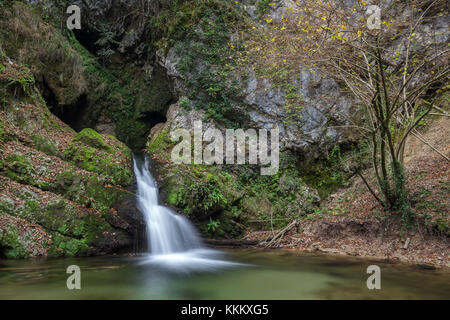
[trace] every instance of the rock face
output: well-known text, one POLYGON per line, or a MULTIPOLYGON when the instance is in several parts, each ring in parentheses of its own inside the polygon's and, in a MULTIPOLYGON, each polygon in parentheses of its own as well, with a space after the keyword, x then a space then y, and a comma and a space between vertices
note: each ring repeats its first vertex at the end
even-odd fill
MULTIPOLYGON (((136 148, 141 148, 152 126, 157 125, 148 139, 147 149, 154 157, 155 176, 159 177, 167 202, 201 224, 200 229, 215 236, 237 235, 242 229, 243 216, 265 217, 271 213, 279 216, 308 214, 317 204, 317 192, 305 184, 297 170, 288 167, 293 164, 285 161, 279 175, 266 180, 256 176, 257 168, 250 169, 250 177, 241 177, 240 168, 203 167, 197 171, 189 166, 176 167, 170 164, 170 150, 174 145, 169 132, 177 128, 192 129, 194 121, 203 120, 205 130, 213 127, 222 130, 230 127, 280 129, 281 149, 293 163, 299 157, 316 160, 333 145, 355 139, 352 133, 325 126, 330 122, 344 123, 345 116, 353 113, 351 100, 340 92, 339 86, 332 80, 314 73, 300 66, 297 74, 292 76, 287 89, 258 76, 253 70, 244 69, 234 70, 238 58, 228 45, 239 43, 239 30, 232 26, 241 24, 243 11, 238 12, 225 1, 219 1, 217 7, 205 3, 161 1, 73 1, 82 9, 82 29, 74 32, 75 38, 71 44, 81 56, 79 62, 86 70, 79 73, 79 87, 73 87, 74 97, 68 104, 58 97, 59 88, 65 88, 62 84, 47 83, 49 92, 46 101, 56 100, 54 109, 69 110, 80 110, 82 127, 92 127, 103 133, 115 133, 123 141, 136 148), (286 183, 286 176, 293 176, 294 186, 282 191, 268 184, 286 183), (94 63, 92 56, 79 48, 81 44, 96 54, 101 65, 94 63), (289 110, 293 97, 302 102, 299 109, 289 110), (172 21, 173 11, 179 11, 188 18, 172 21), (212 232, 215 220, 221 221, 221 230, 212 232), (105 75, 105 69, 112 71, 116 81, 105 75), (322 97, 325 93, 333 99, 332 103, 322 97), (102 56, 110 50, 114 52, 110 57, 102 56), (86 109, 79 108, 85 101, 86 109)), ((70 163, 85 170, 93 169, 82 159, 92 151, 78 148, 90 138, 84 137, 69 144, 63 151, 63 156, 71 159, 70 163)), ((46 8, 43 12, 48 12, 64 21, 65 13, 61 4, 52 0, 37 1, 46 8)), ((99 171, 107 169, 102 159, 110 153, 101 143, 95 146, 101 154, 96 159, 99 171)), ((112 169, 111 176, 119 185, 124 177, 115 175, 112 169)), ((257 7, 249 11, 254 19, 258 19, 257 7)), ((43 69, 44 77, 51 78, 43 69)), ((29 64, 38 65, 33 59, 29 64)))
POLYGON ((0 36, 5 50, 11 57, 19 62, 32 66, 37 85, 52 112, 77 131, 89 126, 102 133, 114 135, 135 150, 141 150, 152 126, 163 120, 168 107, 173 101, 172 84, 164 69, 155 62, 155 53, 150 25, 151 7, 152 2, 144 1, 77 1, 69 2, 49 0, 7 3, 0 21, 1 28, 7 31, 0 36), (81 29, 70 31, 64 29, 68 15, 65 11, 69 5, 78 5, 81 10, 81 29), (14 35, 20 36, 21 40, 18 44, 14 35), (27 6, 24 2, 32 4, 27 6))
MULTIPOLYGON (((251 32, 250 23, 265 28, 263 14, 271 14, 272 20, 280 20, 295 2, 291 0, 273 1, 178 1, 166 0, 150 1, 76 0, 70 3, 80 6, 82 13, 82 29, 67 33, 59 30, 67 18, 65 2, 53 0, 29 0, 4 4, 0 27, 8 32, 0 33, 2 62, 11 57, 13 65, 3 70, 15 73, 17 91, 11 96, 11 86, 1 87, 8 95, 2 111, 1 138, 5 147, 1 154, 3 179, 28 186, 27 191, 12 183, 13 190, 2 193, 0 208, 9 212, 6 219, 25 219, 42 226, 33 237, 63 230, 63 226, 49 227, 43 217, 13 216, 11 212, 33 200, 14 197, 17 192, 51 199, 56 195, 74 203, 75 208, 97 210, 105 214, 104 236, 98 241, 69 229, 61 235, 88 243, 96 250, 111 251, 130 245, 129 234, 142 234, 143 227, 134 210, 128 148, 109 135, 113 135, 136 151, 144 149, 153 157, 154 174, 161 183, 164 201, 198 223, 203 233, 216 237, 236 237, 252 221, 261 221, 260 228, 275 228, 278 222, 314 213, 319 203, 320 187, 329 182, 334 188, 344 180, 337 171, 324 170, 321 164, 340 152, 340 146, 352 146, 359 138, 355 132, 345 126, 361 121, 356 102, 343 91, 340 84, 310 66, 300 65, 280 81, 266 76, 245 61, 245 33, 251 32), (193 130, 194 121, 203 120, 203 129, 249 128, 280 129, 281 165, 275 176, 261 177, 256 166, 205 166, 174 165, 171 161, 171 151, 175 144, 169 133, 178 128, 193 130), (118 216, 105 213, 117 202, 118 216), (33 66, 30 72, 21 73, 22 64, 33 66), (54 121, 58 126, 48 125, 54 121)), ((16 246, 9 235, 28 231, 17 228, 3 236, 10 249, 16 246)), ((448 20, 438 18, 437 31, 448 29, 448 20)), ((44 252, 43 247, 30 248, 31 252, 44 252)), ((430 33, 431 29, 425 25, 420 32, 430 33)), ((448 37, 447 33, 441 39, 444 44, 448 37)), ((47 209, 47 202, 38 205, 47 209)), ((52 202, 47 211, 57 205, 52 202)))
MULTIPOLYGON (((299 66, 297 73, 292 75, 284 86, 276 85, 268 79, 257 76, 255 71, 241 68, 235 73, 227 71, 227 76, 220 81, 230 88, 235 82, 238 88, 229 98, 229 114, 234 114, 236 118, 243 119, 239 126, 246 127, 270 129, 276 127, 280 128, 280 139, 281 149, 302 154, 303 158, 314 160, 321 156, 334 145, 353 141, 357 138, 354 132, 343 128, 352 121, 357 122, 360 116, 355 107, 355 103, 349 96, 344 94, 336 81, 323 75, 317 70, 299 66)), ((193 80, 207 78, 209 69, 214 82, 218 77, 216 70, 221 67, 205 59, 212 59, 208 56, 203 59, 200 54, 187 70, 184 70, 189 48, 206 46, 204 50, 212 40, 207 38, 200 21, 199 26, 192 31, 191 38, 172 40, 173 45, 167 50, 157 50, 158 63, 165 68, 174 85, 174 90, 180 100, 187 100, 190 105, 196 105, 203 93, 198 92, 198 87, 193 80), (197 96, 192 96, 192 91, 196 92, 197 96), (186 42, 198 42, 193 45, 186 42)), ((228 42, 238 46, 237 38, 230 27, 227 37, 228 42)), ((187 119, 178 119, 179 124, 193 123, 187 119)), ((208 116, 208 111, 198 115, 199 120, 208 116)), ((219 122, 215 124, 222 129, 230 126, 219 122)), ((281 16, 281 10, 287 6, 279 6, 276 15, 281 16)), ((188 113, 184 115, 192 118, 192 113, 188 113)), ((190 125, 182 127, 188 129, 193 129, 190 125)), ((227 51, 219 54, 233 54, 227 51)), ((236 63, 231 60, 230 64, 236 63)), ((220 61, 219 55, 216 59, 220 61)))
POLYGON ((130 198, 130 191, 126 190, 132 182, 131 157, 130 150, 122 143, 112 136, 101 135, 92 129, 85 129, 78 133, 50 113, 35 84, 35 80, 29 69, 12 61, 7 55, 0 54, 0 93, 2 104, 0 108, 0 256, 10 258, 38 256, 84 255, 116 252, 122 250, 132 250, 136 236, 142 229, 142 219, 136 217, 137 211, 134 207, 135 216, 130 215, 133 206, 124 209, 121 203, 130 198))
MULTIPOLYGON (((288 93, 284 90, 273 85, 269 80, 257 78, 254 72, 248 72, 247 81, 241 84, 241 94, 243 98, 240 103, 233 106, 235 112, 240 114, 244 113, 248 119, 247 125, 254 128, 273 129, 276 125, 280 130, 280 142, 282 150, 288 150, 308 154, 309 158, 316 159, 331 146, 355 139, 355 134, 348 130, 334 128, 328 123, 337 123, 342 127, 350 124, 349 119, 358 119, 359 114, 355 111, 354 101, 349 97, 341 93, 341 89, 333 79, 324 77, 305 68, 300 68, 298 75, 294 77, 295 95, 301 97, 303 106, 293 116, 286 106, 288 93)), ((170 49, 166 56, 159 55, 160 64, 166 68, 168 74, 172 79, 178 94, 183 100, 188 94, 190 89, 176 67, 180 57, 175 54, 175 50, 170 49)), ((194 122, 179 118, 178 123, 186 124, 194 122)), ((196 120, 204 119, 204 113, 198 115, 196 120)), ((193 129, 193 125, 189 126, 179 126, 188 129, 193 129)), ((192 113, 185 115, 192 118, 192 113)), ((204 68, 200 64, 199 68, 204 68)))
MULTIPOLYGON (((205 31, 202 21, 196 21, 197 25, 188 25, 194 31, 183 39, 172 39, 168 46, 161 48, 154 44, 160 40, 161 36, 158 25, 157 18, 167 10, 181 10, 187 6, 178 8, 169 0, 150 2, 133 1, 128 2, 106 1, 74 1, 82 10, 82 29, 75 34, 80 41, 100 41, 108 31, 114 38, 114 44, 111 48, 117 50, 127 63, 123 67, 133 69, 134 75, 141 83, 134 104, 135 114, 145 114, 156 112, 162 116, 160 120, 167 114, 169 104, 186 96, 192 104, 197 104, 197 98, 204 96, 208 86, 199 89, 198 84, 210 71, 213 78, 215 77, 216 62, 210 63, 200 54, 185 71, 185 63, 195 46, 205 46, 205 51, 211 43, 213 35, 205 31), (145 79, 158 83, 165 82, 160 88, 146 88, 145 79), (139 11, 143 14, 132 14, 139 11), (165 73, 166 81, 161 73, 165 73), (163 87, 169 92, 164 93, 163 87)), ((311 72, 308 68, 299 66, 298 73, 292 77, 291 85, 294 89, 289 91, 259 77, 251 70, 240 70, 239 74, 230 73, 223 81, 229 87, 233 81, 237 83, 237 88, 234 93, 230 93, 231 100, 217 108, 230 108, 229 113, 246 120, 240 125, 257 128, 272 128, 277 125, 280 129, 280 139, 282 149, 301 153, 311 159, 316 159, 334 144, 338 144, 355 139, 354 133, 348 130, 326 127, 328 123, 348 124, 346 119, 351 115, 357 115, 352 108, 354 103, 350 98, 342 94, 340 88, 333 80, 311 72), (301 98, 301 109, 290 110, 287 106, 293 94, 301 98), (328 101, 323 98, 324 92, 329 96, 328 101)), ((96 116, 90 111, 88 118, 95 118, 100 120, 97 128, 111 132, 110 117, 104 116, 104 111, 98 111, 96 116)), ((273 14, 274 19, 279 18, 289 5, 289 1, 277 2, 273 14)), ((238 42, 234 28, 223 23, 222 28, 230 28, 223 35, 231 43, 238 42)), ((53 0, 41 0, 49 7, 58 7, 53 0)), ((218 8, 207 13, 213 16, 227 8, 218 8)), ((255 11, 256 6, 248 5, 247 11, 255 11)), ((220 51, 220 40, 212 44, 220 51)), ((110 44, 104 44, 104 49, 109 49, 110 44)), ((259 19, 259 15, 254 14, 253 19, 259 19)), ((182 29, 187 27, 181 25, 176 27, 182 29)), ((218 55, 229 54, 224 51, 218 55)), ((115 129, 121 131, 120 125, 115 129)), ((139 118, 133 120, 139 122, 139 118)))

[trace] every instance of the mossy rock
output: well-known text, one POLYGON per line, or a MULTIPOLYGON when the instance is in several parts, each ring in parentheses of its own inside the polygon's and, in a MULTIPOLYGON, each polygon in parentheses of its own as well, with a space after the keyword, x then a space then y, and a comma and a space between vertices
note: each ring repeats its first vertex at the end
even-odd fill
POLYGON ((215 217, 211 217, 209 220, 205 220, 198 223, 197 224, 198 229, 203 233, 205 237, 217 239, 235 239, 240 238, 244 230, 243 224, 236 222, 237 218, 232 211, 226 210, 222 214, 215 217), (211 228, 211 224, 215 224, 215 228, 211 228))
POLYGON ((180 209, 193 218, 197 220, 206 219, 213 215, 219 214, 232 206, 243 195, 235 187, 235 180, 217 167, 209 166, 182 166, 166 168, 168 172, 165 176, 164 183, 167 202, 171 205, 180 209))
POLYGON ((146 151, 150 154, 161 155, 168 159, 169 156, 172 149, 175 145, 175 143, 170 136, 170 131, 166 128, 164 128, 154 136, 148 141, 146 147, 146 151))
POLYGON ((6 175, 13 180, 23 183, 27 184, 34 185, 35 183, 33 176, 36 172, 30 162, 22 155, 18 153, 14 153, 7 156, 4 162, 3 166, 5 167, 6 175))
POLYGON ((63 195, 65 198, 85 206, 104 211, 108 208, 113 206, 115 203, 128 195, 128 193, 119 188, 111 188, 107 179, 96 175, 82 175, 70 169, 68 169, 56 177, 51 191, 63 195))
POLYGON ((125 147, 117 147, 118 144, 108 145, 100 134, 91 129, 85 129, 76 135, 64 152, 64 157, 74 165, 91 172, 106 176, 112 184, 122 186, 127 186, 131 183, 133 176, 131 169, 131 152, 125 147), (129 162, 124 166, 123 159, 129 162))
POLYGON ((52 189, 52 185, 53 183, 49 180, 41 179, 39 169, 46 169, 44 168, 37 168, 32 165, 30 161, 31 158, 22 154, 18 151, 7 156, 4 161, 2 166, 4 167, 4 174, 9 178, 22 184, 30 185, 41 189, 42 190, 48 190, 52 189))
POLYGON ((56 257, 61 256, 72 256, 87 255, 89 252, 89 245, 85 239, 79 239, 65 236, 57 232, 52 232, 52 241, 51 245, 48 245, 48 255, 56 257))
POLYGON ((94 240, 97 235, 106 231, 110 232, 114 229, 106 222, 101 212, 81 212, 80 208, 61 198, 55 198, 42 207, 36 201, 28 200, 21 208, 17 210, 17 214, 28 221, 36 223, 53 232, 57 232, 61 235, 82 240, 88 244, 94 240))
POLYGON ((0 248, 3 255, 7 258, 13 259, 24 258, 28 256, 29 252, 24 248, 23 241, 20 237, 18 231, 17 226, 12 225, 4 229, 0 229, 0 248))
POLYGON ((113 148, 108 145, 100 134, 94 130, 90 128, 86 128, 81 131, 73 138, 72 142, 76 143, 77 142, 81 142, 87 145, 88 146, 108 152, 113 152, 113 148))
POLYGON ((5 125, 4 124, 0 118, 0 143, 5 141, 7 136, 6 133, 5 125))

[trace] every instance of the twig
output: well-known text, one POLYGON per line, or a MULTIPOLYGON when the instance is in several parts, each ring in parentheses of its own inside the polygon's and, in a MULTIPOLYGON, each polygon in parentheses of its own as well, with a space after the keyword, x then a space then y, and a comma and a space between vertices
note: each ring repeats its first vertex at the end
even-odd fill
POLYGON ((441 108, 435 105, 432 106, 432 107, 441 112, 447 115, 448 115, 448 112, 441 108))
POLYGON ((448 114, 434 113, 430 113, 430 115, 443 116, 450 117, 450 115, 448 114))

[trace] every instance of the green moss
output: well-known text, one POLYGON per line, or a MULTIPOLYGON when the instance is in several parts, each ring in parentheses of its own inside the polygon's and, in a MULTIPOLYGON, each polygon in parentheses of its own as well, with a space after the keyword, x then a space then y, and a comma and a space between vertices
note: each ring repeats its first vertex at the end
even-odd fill
POLYGON ((78 203, 101 211, 105 211, 115 203, 128 194, 119 188, 117 189, 108 187, 105 180, 94 175, 90 176, 81 176, 69 169, 61 173, 55 180, 53 192, 61 194, 66 198, 78 203))
POLYGON ((236 99, 239 95, 238 77, 233 67, 239 57, 231 47, 231 43, 235 44, 232 39, 232 33, 239 32, 244 23, 244 16, 237 5, 227 0, 212 0, 206 1, 197 0, 177 2, 165 9, 161 10, 160 14, 152 18, 152 23, 162 36, 156 44, 160 48, 166 50, 173 48, 178 56, 177 69, 183 78, 188 89, 188 97, 193 107, 205 110, 206 117, 222 123, 230 128, 241 127, 246 120, 246 114, 238 114, 230 106, 240 103, 236 99))
POLYGON ((52 182, 40 179, 35 169, 26 157, 19 153, 13 153, 6 157, 3 165, 4 169, 4 174, 11 179, 20 183, 30 185, 39 188, 43 190, 50 190, 52 187, 52 182))
POLYGON ((5 126, 1 119, 0 120, 0 141, 3 141, 5 133, 5 126))
POLYGON ((6 125, 3 123, 1 119, 0 120, 0 144, 5 142, 12 141, 15 139, 14 133, 8 131, 6 125))
POLYGON ((304 163, 299 167, 299 171, 302 177, 307 184, 315 188, 318 192, 320 197, 324 199, 335 190, 346 183, 349 178, 349 174, 342 171, 342 167, 351 167, 355 165, 352 163, 365 161, 360 158, 361 151, 366 147, 361 143, 358 145, 349 144, 345 145, 336 145, 329 151, 327 156, 314 162, 304 163))
POLYGON ((77 135, 72 141, 64 153, 64 157, 73 164, 83 169, 103 175, 110 179, 111 184, 123 186, 127 186, 131 183, 133 176, 130 166, 131 160, 129 151, 125 154, 128 162, 125 166, 123 163, 116 163, 117 159, 120 159, 121 150, 113 149, 112 146, 107 145, 102 137, 101 143, 104 144, 102 148, 98 149, 94 147, 100 142, 96 138, 94 144, 91 137, 98 138, 99 135, 93 134, 90 129, 89 132, 93 135, 89 135, 89 139, 85 138, 87 135, 77 135), (109 151, 105 152, 105 145, 109 151))
POLYGON ((43 226, 50 230, 56 231, 65 236, 74 237, 78 239, 83 239, 87 244, 94 240, 96 235, 102 232, 112 230, 111 226, 100 216, 97 214, 90 214, 78 212, 77 208, 62 199, 57 199, 50 202, 45 208, 39 222, 43 226))
POLYGON ((0 253, 3 254, 6 258, 15 259, 28 257, 29 253, 24 247, 19 236, 17 227, 12 225, 7 227, 6 229, 0 230, 0 250, 4 251, 0 253))
POLYGON ((37 202, 32 200, 26 201, 25 205, 18 210, 18 215, 28 221, 39 224, 56 236, 55 244, 57 248, 61 249, 64 254, 69 255, 81 254, 80 250, 87 249, 88 245, 95 241, 96 237, 104 232, 110 232, 114 231, 104 218, 102 214, 96 213, 80 212, 78 208, 64 199, 59 198, 55 198, 48 203, 45 207, 41 207, 37 202))
POLYGON ((73 138, 73 142, 81 142, 87 145, 97 149, 103 150, 107 152, 113 152, 112 148, 108 145, 106 143, 101 135, 94 130, 90 128, 86 128, 81 131, 73 138))
POLYGON ((89 250, 89 246, 85 239, 78 239, 62 235, 56 232, 52 232, 52 237, 53 243, 49 246, 48 255, 51 256, 70 256, 83 255, 87 254, 89 250))
MULTIPOLYGON (((2 65, 3 69, 0 73, 0 106, 5 109, 9 105, 17 103, 19 100, 21 103, 38 104, 43 104, 43 99, 35 85, 35 79, 30 69, 23 64, 18 63, 10 64, 7 56, 0 56, 0 65, 2 65)), ((0 34, 0 41, 1 39, 1 32, 0 34)))
POLYGON ((258 0, 256 4, 256 13, 261 16, 270 13, 271 9, 271 5, 269 4, 273 3, 273 0, 258 0))
POLYGON ((346 180, 345 174, 344 176, 341 171, 325 166, 321 163, 313 165, 307 165, 304 169, 305 174, 303 174, 303 177, 306 182, 315 188, 319 192, 319 196, 323 199, 327 197, 328 195, 342 185, 346 180))
POLYGON ((184 167, 171 169, 164 182, 167 198, 167 202, 171 205, 181 209, 187 214, 198 219, 203 219, 212 215, 220 213, 230 207, 241 195, 233 188, 232 181, 228 180, 218 168, 207 166, 197 166, 194 168, 184 167))
POLYGON ((86 191, 85 196, 91 199, 95 199, 96 203, 92 204, 94 208, 100 210, 104 210, 108 207, 111 207, 119 200, 127 195, 127 193, 118 189, 105 187, 105 185, 95 177, 91 177, 86 184, 86 191))
POLYGON ((175 144, 173 140, 171 139, 169 130, 165 128, 152 140, 147 143, 146 149, 149 154, 156 154, 160 155, 164 154, 168 157, 170 153, 170 151, 175 144))
POLYGON ((15 205, 13 200, 11 199, 0 195, 0 215, 4 214, 6 213, 11 214, 15 211, 14 210, 15 205))
POLYGON ((7 156, 5 160, 5 167, 6 175, 13 180, 23 183, 29 184, 31 185, 35 184, 35 180, 34 180, 33 176, 35 172, 31 163, 26 160, 24 156, 19 154, 15 153, 7 156))
POLYGON ((210 219, 199 222, 197 226, 204 235, 208 237, 219 239, 229 238, 234 239, 240 238, 245 228, 243 224, 239 223, 234 208, 230 210, 226 210, 220 215, 215 216, 214 218, 210 217, 210 219))

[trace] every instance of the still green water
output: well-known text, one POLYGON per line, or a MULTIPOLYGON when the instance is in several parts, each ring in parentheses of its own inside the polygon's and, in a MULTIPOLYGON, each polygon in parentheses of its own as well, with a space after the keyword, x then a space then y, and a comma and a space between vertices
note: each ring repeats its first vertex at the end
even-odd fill
POLYGON ((229 250, 224 259, 245 264, 228 268, 197 272, 174 272, 156 265, 142 264, 144 257, 109 256, 103 257, 18 260, 0 260, 0 299, 450 299, 450 273, 449 269, 439 270, 428 270, 415 266, 400 264, 389 264, 355 258, 297 253, 288 251, 229 250), (366 268, 373 263, 381 267, 381 290, 368 290, 366 284, 367 277, 366 268), (70 275, 65 272, 68 265, 78 265, 81 269, 81 290, 67 290, 66 281, 70 275))

